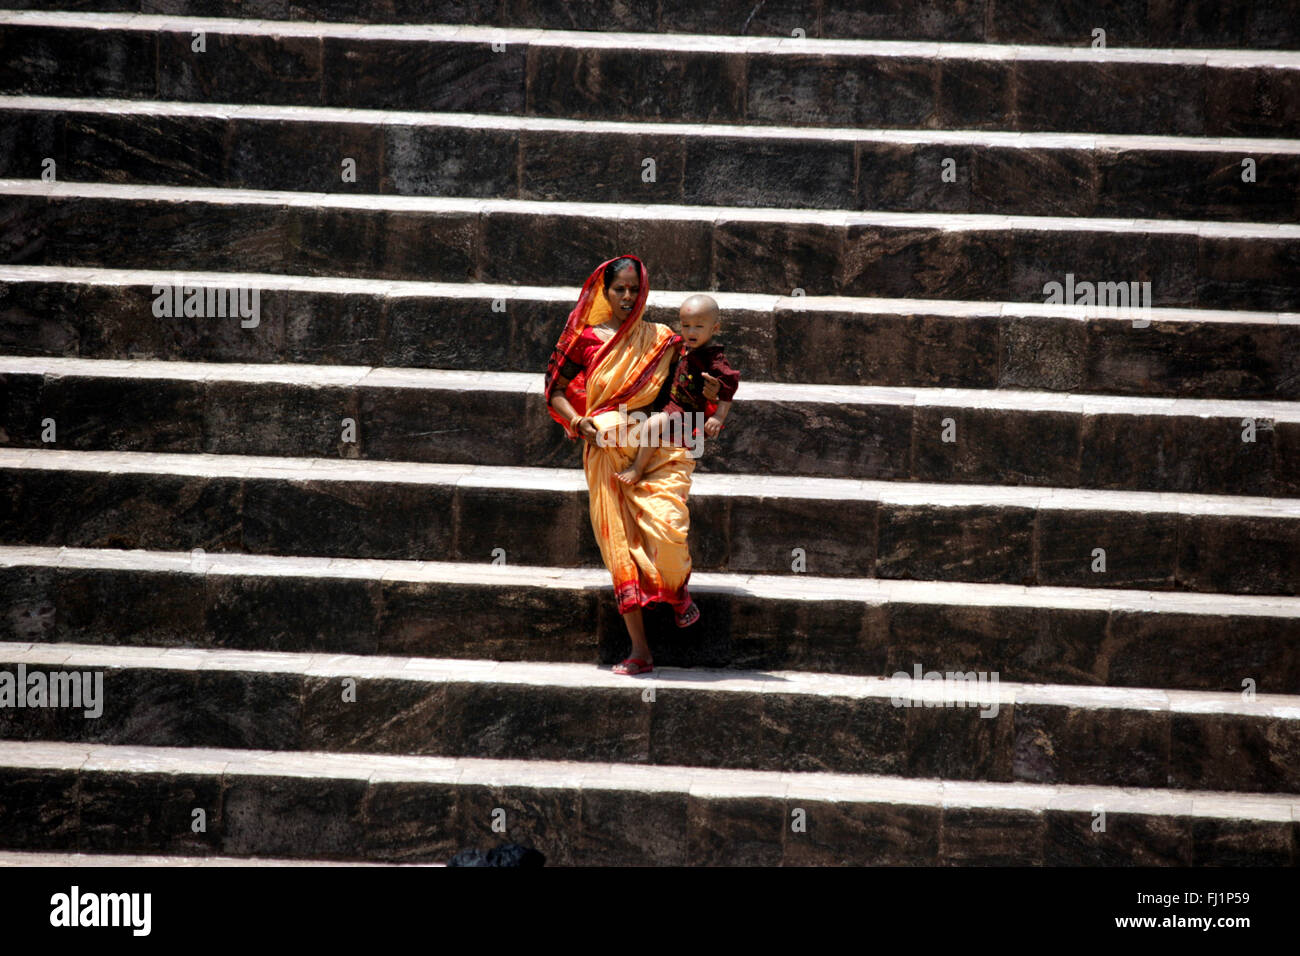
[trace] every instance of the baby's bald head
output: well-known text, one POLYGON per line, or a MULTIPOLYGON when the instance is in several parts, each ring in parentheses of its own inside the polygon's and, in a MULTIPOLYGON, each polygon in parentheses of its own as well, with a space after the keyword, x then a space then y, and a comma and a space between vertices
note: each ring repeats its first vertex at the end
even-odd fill
POLYGON ((679 311, 679 317, 682 335, 690 348, 697 348, 707 343, 717 331, 720 324, 720 309, 713 297, 703 294, 696 294, 687 298, 682 304, 679 311))

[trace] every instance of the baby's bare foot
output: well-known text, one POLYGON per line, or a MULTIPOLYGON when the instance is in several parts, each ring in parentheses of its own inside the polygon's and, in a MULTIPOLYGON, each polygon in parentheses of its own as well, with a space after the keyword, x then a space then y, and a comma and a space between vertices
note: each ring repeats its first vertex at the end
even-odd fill
POLYGON ((634 466, 631 466, 617 473, 616 477, 625 484, 630 485, 636 484, 640 479, 641 475, 641 471, 634 466))

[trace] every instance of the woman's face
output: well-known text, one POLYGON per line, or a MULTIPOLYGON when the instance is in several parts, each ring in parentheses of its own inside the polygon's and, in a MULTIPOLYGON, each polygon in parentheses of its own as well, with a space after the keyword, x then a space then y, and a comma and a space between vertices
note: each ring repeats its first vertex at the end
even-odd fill
POLYGON ((614 319, 620 325, 628 318, 639 295, 639 281, 637 271, 634 266, 629 265, 619 272, 605 292, 614 319))

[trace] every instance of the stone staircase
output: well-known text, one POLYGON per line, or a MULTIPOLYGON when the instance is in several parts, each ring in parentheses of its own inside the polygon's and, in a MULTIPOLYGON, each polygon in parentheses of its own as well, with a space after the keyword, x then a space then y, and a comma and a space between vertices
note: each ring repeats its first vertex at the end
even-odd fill
POLYGON ((0 21, 0 672, 102 672, 104 710, 0 707, 0 865, 69 862, 443 862, 462 847, 526 842, 559 864, 1297 865, 1300 845, 1300 52, 1300 3, 1108 2, 657 2, 641 17, 618 5, 490 0, 344 5, 338 2, 10 2, 0 21), (540 373, 581 283, 597 263, 623 251, 641 255, 652 276, 647 318, 670 323, 686 295, 709 289, 723 306, 727 350, 744 377, 733 422, 698 464, 690 501, 699 625, 679 633, 658 607, 647 618, 659 668, 651 681, 610 674, 628 645, 592 535, 576 453, 544 411, 540 373), (257 317, 157 316, 157 287, 257 290, 257 317), (1150 308, 1137 313, 1046 300, 1044 285, 1077 281, 1150 283, 1150 308), (896 677, 918 670, 996 675, 983 696, 896 677))

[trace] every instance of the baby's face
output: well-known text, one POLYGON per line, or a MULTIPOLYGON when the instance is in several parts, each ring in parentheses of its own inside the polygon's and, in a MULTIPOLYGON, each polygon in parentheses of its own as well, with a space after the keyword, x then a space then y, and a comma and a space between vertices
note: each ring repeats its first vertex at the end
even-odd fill
POLYGON ((680 331, 688 347, 692 349, 698 348, 708 343, 716 332, 720 321, 716 316, 704 315, 691 312, 680 314, 680 331))

